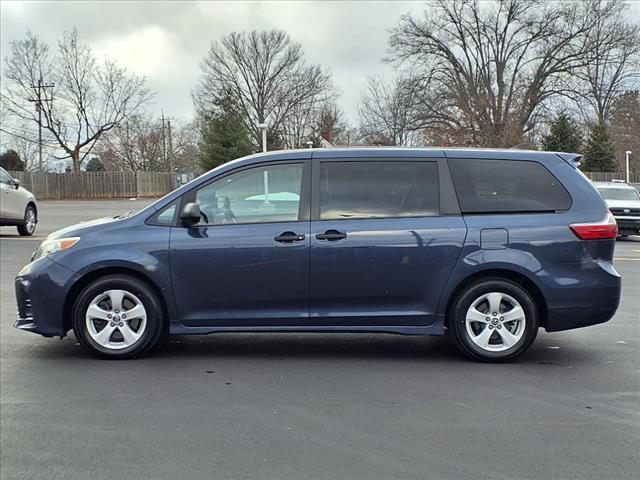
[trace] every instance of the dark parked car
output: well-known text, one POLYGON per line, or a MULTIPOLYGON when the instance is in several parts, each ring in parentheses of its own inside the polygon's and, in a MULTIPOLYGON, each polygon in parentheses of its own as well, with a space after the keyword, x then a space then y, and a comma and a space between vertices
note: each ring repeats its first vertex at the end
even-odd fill
POLYGON ((287 151, 249 156, 220 166, 136 213, 79 224, 51 234, 17 276, 18 328, 48 336, 63 336, 72 328, 83 347, 106 358, 138 357, 152 347, 164 331, 174 334, 205 334, 219 332, 373 332, 437 336, 449 330, 459 349, 474 360, 507 361, 523 353, 534 341, 539 327, 559 331, 605 322, 613 316, 619 301, 621 280, 612 263, 617 226, 599 193, 577 169, 578 155, 523 151, 359 148, 287 151))

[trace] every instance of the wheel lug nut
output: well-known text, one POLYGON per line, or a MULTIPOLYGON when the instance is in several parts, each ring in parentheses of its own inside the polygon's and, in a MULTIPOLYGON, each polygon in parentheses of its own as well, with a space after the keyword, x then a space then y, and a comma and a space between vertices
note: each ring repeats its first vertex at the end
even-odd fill
POLYGON ((502 328, 501 325, 498 325, 497 328, 500 329, 502 328))
POLYGON ((110 326, 112 327, 116 325, 115 324, 114 322, 110 322, 110 326))
POLYGON ((122 314, 124 315, 121 315, 122 320, 123 319, 126 319, 126 315, 122 314))
POLYGON ((486 317, 486 321, 490 321, 490 317, 486 317))
POLYGON ((504 317, 500 317, 500 321, 503 321, 504 319, 504 317))
POLYGON ((106 316, 110 319, 113 317, 111 316, 113 315, 109 314, 106 316))
MULTIPOLYGON (((495 317, 496 315, 497 317, 497 313, 496 313, 491 314, 495 317)), ((116 313, 118 313, 117 310, 116 313)))
POLYGON ((121 322, 117 325, 121 327, 123 326, 123 322, 121 322))
MULTIPOLYGON (((116 309, 115 312, 117 315, 119 312, 119 310, 116 309)), ((495 315, 495 314, 494 313, 494 315, 495 315)))
POLYGON ((489 325, 489 329, 493 329, 493 326, 491 325, 489 325))

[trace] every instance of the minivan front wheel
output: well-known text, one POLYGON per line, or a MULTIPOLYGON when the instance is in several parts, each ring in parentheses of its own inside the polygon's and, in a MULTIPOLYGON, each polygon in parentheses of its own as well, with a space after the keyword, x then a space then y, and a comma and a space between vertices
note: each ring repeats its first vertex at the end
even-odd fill
POLYGON ((99 279, 84 288, 76 300, 73 311, 73 325, 75 334, 82 346, 96 355, 107 358, 130 358, 144 354, 156 343, 162 332, 163 317, 161 305, 155 292, 144 282, 134 277, 126 275, 110 275, 99 279))
POLYGON ((501 362, 513 360, 529 348, 535 339, 539 324, 538 311, 531 295, 517 283, 507 280, 493 278, 478 281, 465 288, 457 297, 452 307, 449 324, 455 344, 467 356, 477 361, 494 362, 501 362))

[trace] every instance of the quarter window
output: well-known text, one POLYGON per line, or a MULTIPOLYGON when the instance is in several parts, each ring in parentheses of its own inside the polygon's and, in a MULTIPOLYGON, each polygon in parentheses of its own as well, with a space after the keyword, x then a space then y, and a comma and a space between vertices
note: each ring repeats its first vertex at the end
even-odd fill
POLYGON ((557 179, 541 163, 530 161, 451 159, 449 163, 462 213, 494 213, 551 212, 567 210, 571 205, 571 197, 557 179))
POLYGON ((243 223, 289 222, 298 220, 300 204, 303 170, 303 164, 287 164, 283 165, 270 165, 248 169, 224 177, 211 183, 197 191, 195 200, 199 204, 202 215, 199 225, 243 223))
POLYGON ((175 220, 177 209, 177 201, 171 204, 156 216, 156 223, 160 225, 171 225, 175 224, 175 220))
POLYGON ((320 219, 375 218, 425 216, 434 216, 439 214, 439 199, 437 163, 425 161, 367 161, 351 162, 321 162, 319 183, 320 207, 320 219))

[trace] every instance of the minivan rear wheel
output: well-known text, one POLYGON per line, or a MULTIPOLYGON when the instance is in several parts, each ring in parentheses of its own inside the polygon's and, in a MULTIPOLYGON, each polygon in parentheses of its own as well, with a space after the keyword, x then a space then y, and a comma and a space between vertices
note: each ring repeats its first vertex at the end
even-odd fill
POLYGON ((450 311, 449 326, 456 346, 467 356, 476 361, 491 362, 505 362, 515 359, 529 348, 535 339, 539 324, 538 310, 532 296, 522 287, 513 281, 496 278, 488 278, 476 282, 464 288, 457 297, 450 311))
POLYGON ((98 279, 84 288, 76 300, 73 310, 73 327, 76 336, 83 347, 100 357, 117 359, 141 356, 156 344, 162 333, 163 311, 158 296, 148 284, 135 277, 127 275, 110 275, 98 279))

